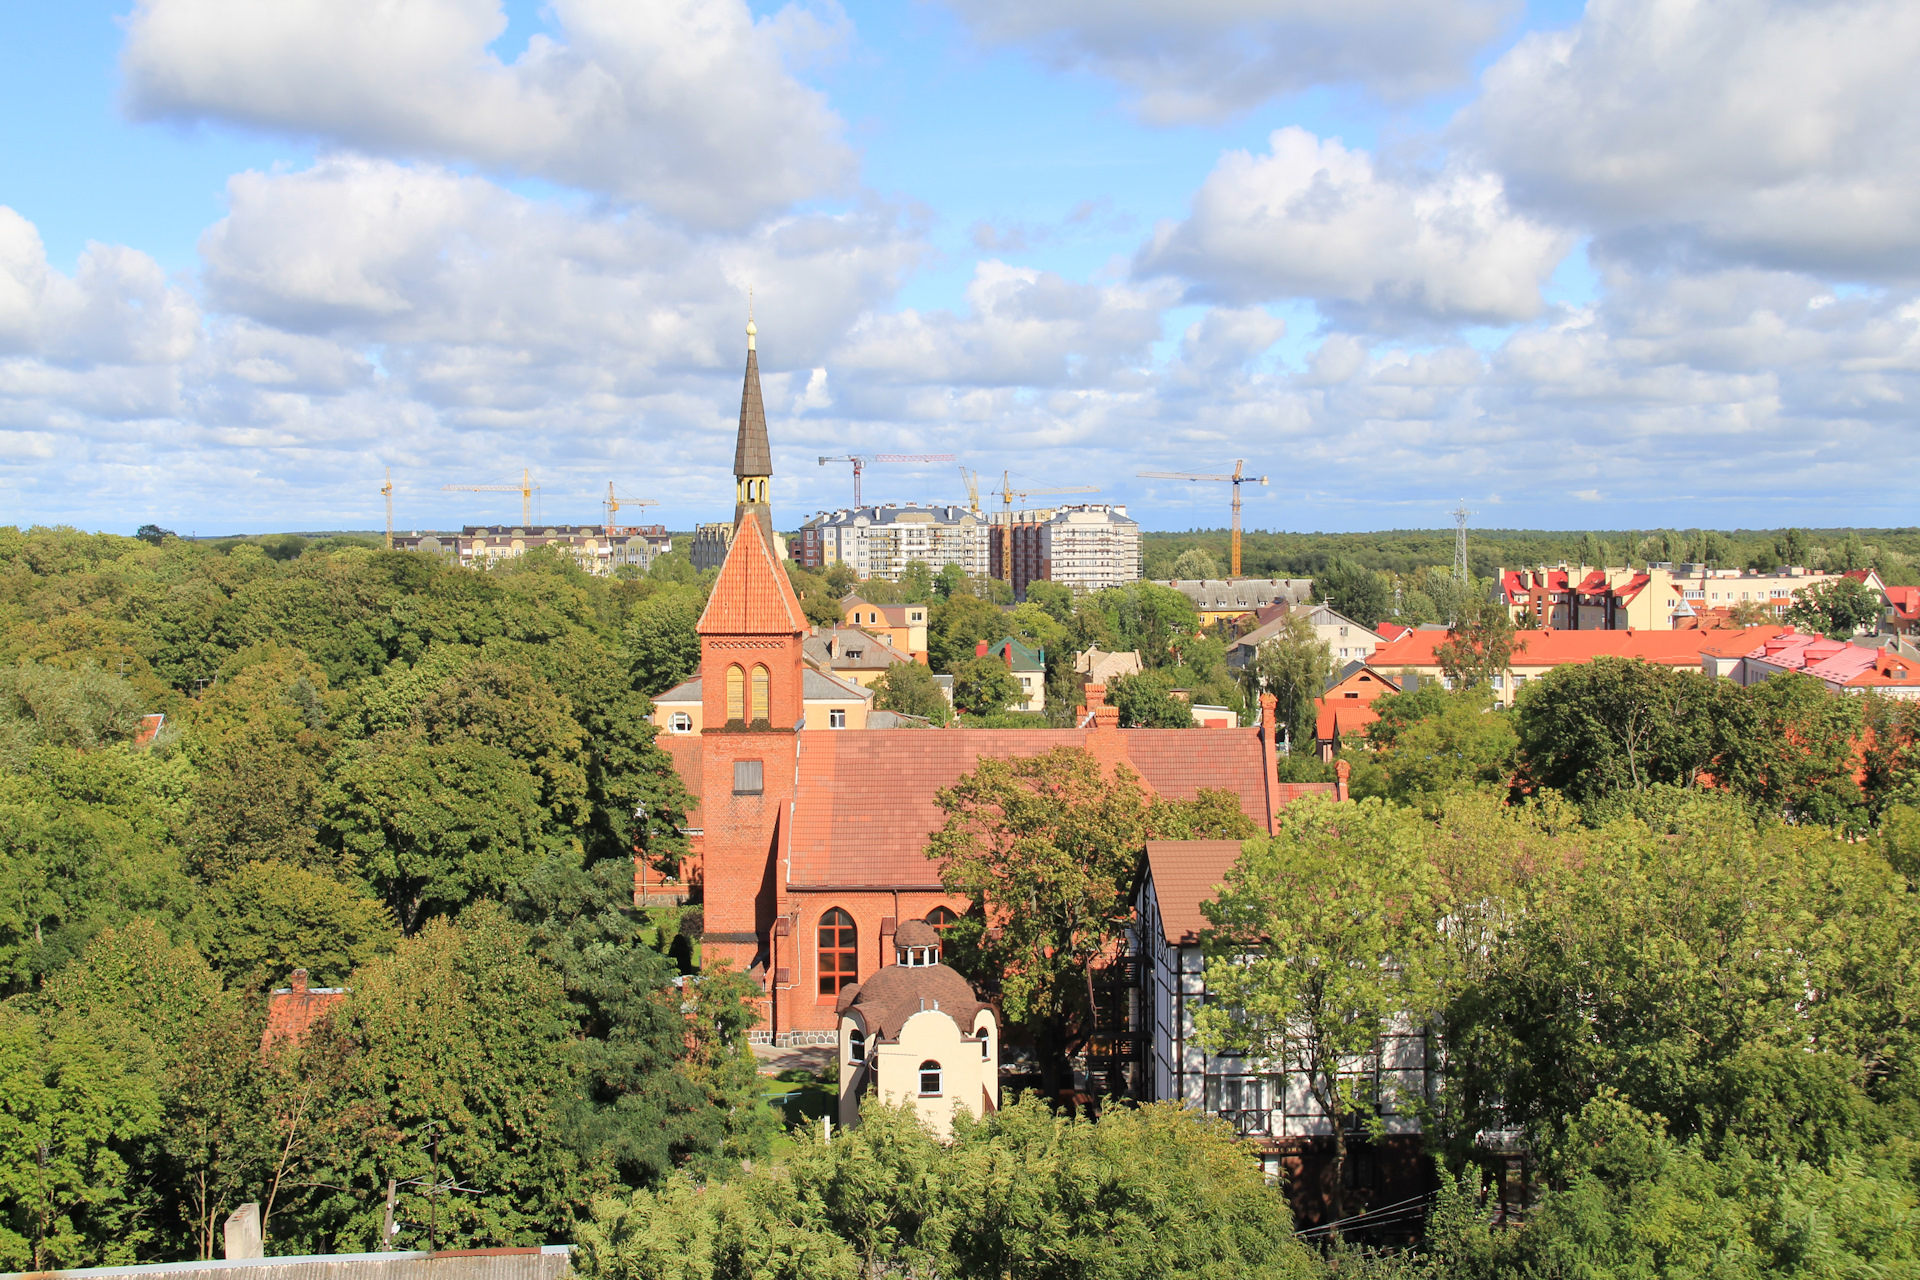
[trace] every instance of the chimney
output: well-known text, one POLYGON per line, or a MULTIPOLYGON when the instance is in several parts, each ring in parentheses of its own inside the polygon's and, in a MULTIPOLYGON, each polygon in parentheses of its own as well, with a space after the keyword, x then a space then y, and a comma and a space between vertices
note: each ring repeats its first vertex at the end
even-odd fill
POLYGON ((981 657, 987 656, 989 652, 989 644, 985 640, 976 642, 975 657, 981 657))
POLYGON ((1106 703, 1106 685, 1102 683, 1090 683, 1085 690, 1088 708, 1094 715, 1094 729, 1118 729, 1119 715, 1118 707, 1106 703))
POLYGON ((308 971, 303 968, 294 970, 291 980, 291 994, 297 997, 304 996, 308 991, 309 978, 308 971))
POLYGON ((1278 833, 1277 771, 1280 729, 1277 712, 1277 697, 1268 691, 1260 695, 1260 740, 1265 769, 1265 788, 1267 796, 1267 829, 1270 836, 1278 833))
POLYGON ((1336 782, 1336 801, 1344 802, 1349 799, 1349 781, 1351 770, 1351 763, 1344 759, 1340 759, 1335 762, 1336 782))

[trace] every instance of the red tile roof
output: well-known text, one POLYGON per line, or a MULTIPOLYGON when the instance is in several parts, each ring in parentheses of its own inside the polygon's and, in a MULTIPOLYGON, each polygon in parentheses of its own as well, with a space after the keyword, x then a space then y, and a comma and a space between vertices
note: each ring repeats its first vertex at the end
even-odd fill
POLYGON ((1913 620, 1920 617, 1920 586, 1888 586, 1885 591, 1887 601, 1895 611, 1897 616, 1905 620, 1913 620))
POLYGON ((1373 629, 1383 640, 1391 642, 1408 633, 1412 629, 1402 624, 1387 622, 1380 625, 1373 629))
POLYGON ((800 735, 799 793, 793 817, 788 883, 795 885, 934 885, 940 877, 924 852, 929 835, 945 823, 934 794, 974 768, 980 759, 1034 756, 1058 746, 1088 747, 1098 756, 1116 739, 1130 765, 1158 795, 1172 799, 1192 799, 1202 787, 1233 791, 1257 828, 1265 830, 1265 752, 1256 730, 1112 729, 960 730, 907 734, 884 730, 856 730, 800 735))
MULTIPOLYGON (((1778 626, 1760 626, 1723 633, 1640 629, 1618 630, 1529 630, 1516 632, 1515 667, 1550 666, 1588 661, 1600 656, 1623 656, 1671 666, 1696 666, 1703 651, 1727 647, 1739 652, 1790 629, 1778 626)), ((1414 632, 1375 651, 1367 661, 1376 668, 1390 670, 1402 666, 1437 666, 1434 650, 1449 639, 1447 631, 1414 632)))
POLYGON ((700 829, 703 825, 700 796, 703 774, 703 743, 700 735, 662 733, 655 740, 672 758, 677 772, 693 798, 686 816, 687 829, 700 829))
POLYGON ((1317 713, 1316 736, 1319 741, 1332 741, 1346 734, 1361 731, 1379 719, 1379 713, 1366 701, 1329 700, 1324 698, 1316 700, 1317 713))
POLYGON ((1171 945, 1193 945, 1199 942, 1199 934, 1210 925, 1200 908, 1203 902, 1211 900, 1242 852, 1241 842, 1221 840, 1197 841, 1150 841, 1145 849, 1155 891, 1165 940, 1171 945))
POLYGON ((758 520, 741 521, 706 608, 695 630, 702 635, 765 635, 806 633, 810 628, 783 566, 779 563, 758 526, 758 520))

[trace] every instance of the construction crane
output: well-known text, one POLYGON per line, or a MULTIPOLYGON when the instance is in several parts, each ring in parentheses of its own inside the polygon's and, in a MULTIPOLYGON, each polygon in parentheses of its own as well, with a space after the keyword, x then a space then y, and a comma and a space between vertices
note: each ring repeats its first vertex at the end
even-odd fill
POLYGON ((443 491, 506 492, 518 491, 521 495, 523 502, 523 526, 531 526, 532 495, 540 488, 530 482, 530 469, 523 468, 522 482, 515 484, 443 484, 443 491))
POLYGON ((1076 486, 1033 488, 1015 491, 1011 488, 1010 473, 1003 470, 1003 486, 998 492, 1005 505, 1004 518, 1001 526, 1002 580, 1012 582, 1012 510, 1014 498, 1018 498, 1023 502, 1030 497, 1082 493, 1098 493, 1099 489, 1093 486, 1076 486))
POLYGON ((980 506, 978 480, 978 472, 964 467, 959 468, 967 492, 969 509, 978 522, 982 515, 980 506))
POLYGON ((850 462, 852 466, 854 493, 854 506, 856 510, 863 505, 862 500, 861 479, 865 464, 869 462, 951 462, 956 460, 956 454, 921 455, 881 454, 866 456, 859 455, 821 456, 818 460, 820 467, 832 462, 850 462))
POLYGON ((393 546, 393 489, 389 466, 386 470, 385 482, 380 490, 385 499, 386 511, 386 526, 385 545, 386 549, 391 550, 393 546))
POLYGON ((606 520, 609 536, 616 521, 618 511, 624 506, 641 508, 660 505, 658 500, 643 498, 621 498, 616 496, 613 483, 609 481, 607 496, 604 503, 607 514, 606 520))
POLYGON ((1209 482, 1228 482, 1232 484, 1231 564, 1230 577, 1236 579, 1241 575, 1241 485, 1245 482, 1256 482, 1263 486, 1269 484, 1266 476, 1252 477, 1243 474, 1244 460, 1236 459, 1233 472, 1229 475, 1159 472, 1138 472, 1140 478, 1172 479, 1209 482))

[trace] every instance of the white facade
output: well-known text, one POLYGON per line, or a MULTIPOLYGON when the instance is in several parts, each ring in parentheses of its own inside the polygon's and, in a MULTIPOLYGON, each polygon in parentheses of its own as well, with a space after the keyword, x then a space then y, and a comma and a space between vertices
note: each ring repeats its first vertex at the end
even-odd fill
POLYGON ((501 526, 465 526, 459 535, 423 533, 394 535, 393 548, 441 556, 468 568, 488 568, 542 546, 565 551, 590 573, 605 575, 626 564, 645 572, 656 556, 672 551, 672 538, 662 526, 547 526, 519 527, 501 526))
POLYGON ((1141 532, 1138 523, 1127 516, 1124 504, 1089 504, 1058 509, 1041 527, 1041 557, 1049 580, 1068 586, 1077 593, 1095 591, 1140 580, 1142 569, 1141 532))
POLYGON ((970 576, 981 577, 988 573, 987 525, 962 506, 921 507, 911 504, 904 506, 865 507, 818 514, 803 525, 803 541, 812 533, 818 533, 820 568, 844 562, 862 579, 878 578, 897 582, 908 564, 919 560, 936 574, 948 564, 956 564, 970 576))
MULTIPOLYGON (((1140 964, 1141 1066, 1138 1095, 1142 1101, 1177 1101, 1227 1120, 1240 1133, 1275 1151, 1288 1139, 1331 1137, 1333 1123, 1313 1098, 1303 1072, 1286 1070, 1279 1061, 1208 1052, 1195 1038, 1195 1014, 1206 1000, 1205 957, 1197 935, 1179 924, 1169 930, 1153 865, 1191 856, 1210 860, 1203 872, 1178 877, 1187 884, 1219 883, 1238 846, 1216 849, 1226 841, 1154 842, 1136 891, 1129 945, 1140 964)), ((1376 1052, 1348 1063, 1341 1074, 1365 1079, 1365 1094, 1377 1099, 1386 1135, 1415 1135, 1422 1131, 1413 1105, 1428 1090, 1429 1038, 1426 1029, 1408 1022, 1392 1028, 1376 1052)), ((1188 903, 1174 914, 1194 917, 1196 904, 1188 903)))

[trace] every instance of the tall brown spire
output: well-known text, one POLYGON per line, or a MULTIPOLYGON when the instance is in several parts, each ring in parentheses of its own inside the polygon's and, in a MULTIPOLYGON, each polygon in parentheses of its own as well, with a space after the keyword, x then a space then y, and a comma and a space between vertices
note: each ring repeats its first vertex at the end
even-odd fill
POLYGON ((748 350, 736 447, 736 528, 751 513, 761 526, 768 545, 774 545, 768 488, 772 471, 770 449, 757 363, 756 342, 757 328, 751 317, 747 326, 748 350))

